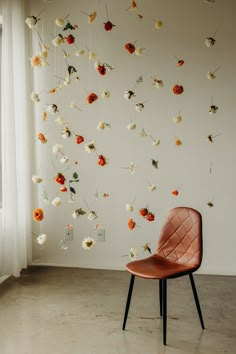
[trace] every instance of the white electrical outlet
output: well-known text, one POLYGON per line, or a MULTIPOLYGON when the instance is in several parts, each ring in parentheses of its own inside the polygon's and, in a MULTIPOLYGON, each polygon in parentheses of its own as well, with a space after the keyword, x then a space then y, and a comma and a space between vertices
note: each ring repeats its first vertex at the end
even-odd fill
POLYGON ((105 229, 97 229, 95 230, 96 240, 101 242, 105 242, 105 229))
POLYGON ((64 239, 67 241, 72 241, 73 239, 73 228, 66 228, 65 231, 65 235, 64 239))

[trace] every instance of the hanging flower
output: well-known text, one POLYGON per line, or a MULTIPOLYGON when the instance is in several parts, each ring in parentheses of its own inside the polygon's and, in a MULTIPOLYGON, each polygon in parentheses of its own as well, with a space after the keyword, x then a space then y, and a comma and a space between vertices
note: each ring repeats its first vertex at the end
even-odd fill
POLYGON ((42 116, 43 121, 46 121, 47 119, 47 112, 43 111, 42 116))
POLYGON ((55 145, 54 143, 52 150, 54 155, 57 155, 59 153, 64 153, 62 152, 63 150, 63 145, 61 144, 56 143, 55 145))
POLYGON ((66 139, 71 137, 71 132, 69 128, 67 127, 66 127, 62 130, 61 134, 63 139, 66 139))
POLYGON ((148 209, 146 208, 142 208, 139 210, 139 214, 144 217, 146 217, 146 216, 148 213, 148 209))
POLYGON ((155 220, 155 216, 152 212, 148 212, 148 213, 145 217, 146 220, 150 222, 155 220))
POLYGON ((47 142, 47 140, 44 134, 40 132, 39 134, 38 132, 38 137, 39 141, 43 144, 46 144, 47 142))
POLYGON ((104 29, 107 31, 111 31, 114 26, 115 28, 115 25, 109 21, 105 22, 107 23, 104 23, 104 29))
POLYGON ((151 84, 157 88, 162 88, 164 85, 163 81, 156 78, 153 78, 153 83, 151 84))
POLYGON ((149 191, 151 192, 156 190, 156 185, 154 184, 149 183, 148 188, 149 191))
POLYGON ((182 141, 177 137, 175 139, 175 145, 177 146, 181 146, 182 145, 182 141))
POLYGON ((56 173, 58 174, 54 177, 54 181, 59 184, 62 185, 64 185, 66 180, 63 174, 59 173, 56 173))
POLYGON ((52 41, 53 45, 56 47, 58 47, 65 43, 65 41, 64 37, 60 34, 58 34, 52 41))
POLYGON ((137 9, 137 5, 136 1, 132 0, 131 1, 130 9, 133 11, 136 11, 137 9))
POLYGON ((133 212, 134 208, 132 203, 130 204, 127 203, 126 206, 126 211, 129 212, 133 212))
POLYGON ((58 18, 55 20, 55 24, 59 27, 63 27, 65 23, 64 19, 60 18, 58 18))
POLYGON ((78 57, 83 55, 85 53, 84 50, 80 49, 75 52, 75 56, 79 56, 78 57))
POLYGON ((91 221, 97 218, 97 213, 96 215, 95 211, 90 211, 90 213, 88 215, 88 219, 91 221))
POLYGON ((125 90, 124 97, 126 100, 130 100, 131 98, 136 97, 135 93, 133 91, 129 90, 127 90, 126 92, 125 90))
POLYGON ((161 139, 153 139, 152 145, 155 146, 159 146, 161 141, 159 140, 161 139))
POLYGON ((144 252, 147 251, 151 254, 152 253, 150 247, 149 248, 150 243, 145 243, 143 247, 144 252))
POLYGON ((36 175, 33 175, 32 178, 32 180, 34 184, 38 184, 42 182, 43 180, 40 176, 36 175))
POLYGON ((71 34, 66 37, 65 38, 68 44, 73 44, 75 40, 75 37, 71 34))
POLYGON ((171 192, 173 196, 178 196, 179 192, 177 189, 173 189, 175 190, 171 190, 173 191, 171 192))
POLYGON ((47 111, 52 114, 56 114, 58 111, 57 105, 55 104, 50 104, 49 106, 48 104, 47 111))
POLYGON ((209 37, 205 39, 205 45, 209 48, 213 46, 214 46, 216 40, 212 37, 209 37))
POLYGON ((84 142, 84 137, 80 135, 76 135, 76 143, 79 144, 80 144, 84 142))
POLYGON ((126 45, 125 43, 125 49, 131 54, 133 54, 134 53, 136 48, 135 49, 135 45, 131 43, 127 43, 126 45))
POLYGON ((182 85, 177 84, 173 86, 173 92, 174 94, 179 95, 183 93, 184 91, 184 89, 182 85))
POLYGON ((138 56, 140 56, 143 52, 144 49, 139 47, 138 46, 135 50, 135 54, 138 56))
POLYGON ((69 157, 65 155, 60 158, 60 163, 65 164, 69 161, 69 157))
POLYGON ((164 23, 160 20, 156 20, 155 23, 155 28, 158 29, 162 28, 163 24, 164 23))
POLYGON ((94 93, 90 93, 87 97, 86 99, 88 104, 92 104, 94 102, 98 99, 98 96, 94 93))
POLYGON ((104 76, 106 73, 106 69, 105 65, 100 63, 101 62, 95 62, 94 66, 96 70, 97 70, 100 75, 104 76))
POLYGON ((86 213, 82 208, 78 208, 80 209, 76 209, 73 213, 72 216, 74 219, 78 219, 81 215, 85 215, 86 213))
POLYGON ((97 129, 101 131, 105 129, 107 126, 107 128, 111 128, 111 124, 109 123, 103 122, 105 121, 100 121, 98 124, 97 129))
POLYGON ((182 121, 182 116, 179 114, 173 117, 173 122, 177 124, 180 124, 182 121))
POLYGON ((89 52, 89 60, 91 61, 95 60, 96 56, 96 54, 94 52, 90 51, 89 52))
POLYGON ((89 250, 94 247, 95 243, 96 243, 95 239, 91 237, 86 237, 88 238, 84 238, 84 240, 82 242, 82 246, 85 250, 89 250))
POLYGON ((44 213, 42 209, 41 208, 38 208, 34 209, 33 213, 33 217, 34 221, 42 221, 44 218, 44 213))
POLYGON ((57 197, 53 199, 51 203, 53 206, 60 206, 61 204, 61 199, 58 197, 57 197))
POLYGON ((88 22, 90 25, 93 21, 94 23, 94 19, 95 20, 97 15, 96 11, 94 11, 89 15, 88 16, 88 22))
POLYGON ((85 151, 89 153, 96 151, 96 147, 93 141, 89 142, 91 143, 85 145, 84 148, 85 151))
POLYGON ((60 189, 60 191, 64 193, 65 192, 67 192, 67 187, 66 186, 62 186, 60 189))
POLYGON ((25 21, 25 22, 31 30, 33 28, 35 27, 37 23, 40 19, 35 16, 28 16, 25 21))
POLYGON ((207 74, 207 78, 210 80, 212 80, 216 78, 216 77, 213 72, 208 72, 207 74))
POLYGON ((47 239, 47 235, 45 234, 41 234, 36 238, 36 242, 40 245, 41 245, 45 244, 47 239))
POLYGON ((136 123, 134 122, 132 122, 128 124, 127 128, 130 132, 131 131, 136 129, 136 123))
POLYGON ((136 223, 131 217, 128 221, 128 228, 129 230, 133 230, 135 228, 136 224, 136 223))
POLYGON ((30 58, 31 66, 34 67, 38 67, 42 65, 42 61, 40 55, 36 55, 30 58))
POLYGON ((132 261, 137 259, 137 249, 133 248, 130 248, 129 253, 129 257, 131 260, 132 261))
POLYGON ((109 98, 110 96, 110 91, 106 90, 103 90, 101 95, 103 99, 104 98, 105 100, 105 98, 109 98))
POLYGON ((208 111, 210 115, 211 114, 212 116, 212 114, 216 114, 218 110, 218 107, 215 105, 211 105, 208 111))
POLYGON ((137 112, 141 112, 144 108, 144 104, 143 103, 139 103, 135 105, 135 108, 137 112))
POLYGON ((39 102, 40 102, 40 100, 39 96, 36 92, 32 92, 31 95, 31 100, 36 103, 39 102))
POLYGON ((97 164, 101 166, 105 166, 107 163, 107 159, 103 156, 105 155, 99 155, 97 162, 97 164))
MULTIPOLYGON (((140 131, 139 136, 144 138, 148 136, 149 135, 145 132, 144 128, 140 131)), ((154 139, 153 138, 153 140, 154 140, 154 139)))

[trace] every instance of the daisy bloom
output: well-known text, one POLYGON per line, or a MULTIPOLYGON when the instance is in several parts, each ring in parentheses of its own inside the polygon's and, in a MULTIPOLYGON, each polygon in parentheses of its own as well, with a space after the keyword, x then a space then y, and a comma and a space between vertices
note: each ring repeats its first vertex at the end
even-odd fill
POLYGON ((53 199, 51 203, 53 206, 60 206, 61 204, 61 199, 58 197, 57 197, 53 199))
POLYGON ((129 258, 132 260, 130 261, 135 260, 137 259, 137 249, 133 248, 130 248, 129 253, 129 258))
POLYGON ((91 143, 85 145, 84 148, 85 151, 89 153, 96 151, 96 147, 93 141, 89 142, 91 143))
POLYGON ((88 104, 92 104, 94 102, 98 99, 98 96, 94 93, 90 93, 87 97, 86 99, 88 104))
POLYGON ((33 183, 37 184, 42 182, 43 180, 40 176, 36 175, 33 175, 32 178, 33 183))
POLYGON ((173 117, 173 122, 176 124, 180 124, 182 121, 182 116, 179 114, 173 117))
POLYGON ((127 128, 130 132, 131 131, 136 129, 136 123, 134 122, 132 122, 128 124, 127 128))
POLYGON ((55 24, 59 27, 63 27, 65 23, 64 19, 60 18, 58 18, 55 20, 55 24))
POLYGON ((97 218, 97 213, 96 215, 95 211, 91 211, 88 215, 88 219, 91 221, 97 218))
POLYGON ((104 98, 105 100, 105 98, 109 98, 110 96, 110 91, 106 90, 103 90, 101 95, 103 99, 104 98))
POLYGON ((52 41, 53 45, 56 47, 58 47, 62 45, 62 43, 63 45, 65 41, 62 35, 60 34, 58 34, 52 41))
POLYGON ((31 100, 36 103, 39 102, 40 102, 40 100, 39 96, 36 92, 32 92, 31 95, 31 100))
POLYGON ((33 213, 33 217, 34 221, 37 221, 38 222, 43 220, 44 218, 44 213, 42 209, 41 208, 38 208, 34 209, 33 213))
POLYGON ((54 143, 52 150, 54 155, 57 155, 58 153, 62 153, 63 147, 63 145, 61 144, 56 143, 55 145, 54 143))
POLYGON ((27 24, 30 29, 34 28, 37 23, 39 20, 37 17, 33 16, 28 16, 25 21, 26 25, 27 24))
POLYGON ((65 155, 60 159, 60 163, 65 164, 69 161, 69 157, 65 155))
POLYGON ((135 228, 136 224, 136 223, 131 217, 128 221, 128 228, 129 230, 133 230, 135 228))
POLYGON ((95 243, 96 243, 95 239, 91 237, 86 237, 88 238, 84 238, 84 240, 82 242, 82 246, 85 250, 89 250, 94 247, 95 243))
POLYGON ((45 234, 41 234, 36 238, 36 242, 40 245, 41 245, 45 244, 47 239, 47 235, 45 234))
POLYGON ((46 144, 47 142, 47 140, 44 134, 40 132, 39 134, 38 132, 38 137, 39 141, 43 144, 46 144))

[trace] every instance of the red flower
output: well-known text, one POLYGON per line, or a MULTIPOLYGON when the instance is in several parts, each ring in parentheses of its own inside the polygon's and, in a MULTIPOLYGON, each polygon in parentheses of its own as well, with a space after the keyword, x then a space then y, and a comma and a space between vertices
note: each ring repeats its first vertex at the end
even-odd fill
POLYGON ((148 221, 154 221, 155 217, 155 215, 153 213, 149 212, 148 213, 145 217, 148 221))
POLYGON ((103 155, 99 155, 99 160, 98 158, 97 164, 101 166, 105 166, 107 162, 106 163, 106 159, 103 155))
POLYGON ((60 189, 61 192, 67 192, 67 187, 66 186, 62 186, 60 189))
POLYGON ((108 22, 104 23, 104 29, 107 31, 113 30, 112 29, 115 25, 110 22, 110 21, 106 21, 108 22))
POLYGON ((184 90, 183 86, 177 84, 175 85, 174 85, 173 89, 173 93, 177 95, 178 95, 182 94, 184 90))
POLYGON ((178 196, 179 193, 178 190, 173 190, 172 193, 172 195, 177 196, 178 196))
POLYGON ((106 73, 106 69, 104 65, 98 65, 98 69, 97 67, 98 72, 102 75, 105 75, 106 73))
POLYGON ((88 95, 87 97, 87 101, 90 105, 91 104, 98 99, 98 96, 94 93, 92 93, 88 95))
POLYGON ((132 43, 128 43, 125 45, 125 49, 131 54, 133 54, 135 51, 135 47, 132 43))
POLYGON ((177 65, 178 66, 180 67, 184 65, 184 60, 178 60, 177 65))
POLYGON ((136 224, 136 223, 131 217, 128 221, 128 228, 129 230, 133 230, 135 228, 136 224))
POLYGON ((70 34, 67 38, 66 36, 65 38, 68 44, 73 44, 75 40, 75 37, 74 36, 70 34))
POLYGON ((139 214, 144 217, 148 214, 148 209, 146 208, 142 208, 139 210, 139 214))
POLYGON ((80 135, 77 135, 76 138, 76 143, 79 144, 83 143, 84 141, 84 137, 80 135))
POLYGON ((59 173, 55 176, 57 177, 54 177, 54 181, 59 184, 64 185, 66 179, 65 178, 63 174, 59 173))

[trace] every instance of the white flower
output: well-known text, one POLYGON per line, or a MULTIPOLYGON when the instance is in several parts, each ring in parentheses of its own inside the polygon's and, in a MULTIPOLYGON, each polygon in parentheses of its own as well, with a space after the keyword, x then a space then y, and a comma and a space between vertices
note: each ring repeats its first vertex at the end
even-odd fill
POLYGON ((85 215, 86 213, 82 208, 78 208, 80 209, 76 209, 73 213, 72 216, 74 219, 78 219, 81 215, 85 215))
POLYGON ((173 117, 173 122, 177 124, 181 123, 182 121, 182 116, 179 114, 173 117))
POLYGON ((32 178, 33 183, 38 184, 36 183, 41 183, 43 180, 40 176, 36 175, 33 175, 32 178))
POLYGON ((61 36, 60 34, 56 36, 52 41, 53 45, 57 47, 62 45, 64 43, 64 39, 62 35, 61 36))
POLYGON ((64 19, 60 18, 58 18, 55 20, 55 24, 59 27, 63 27, 65 22, 64 19))
POLYGON ((88 215, 88 219, 91 221, 97 218, 97 213, 96 215, 95 211, 91 211, 88 215))
POLYGON ((88 238, 84 238, 84 240, 82 242, 82 247, 86 250, 90 250, 93 246, 94 248, 95 243, 96 243, 95 239, 91 237, 86 237, 88 238))
POLYGON ((157 20, 156 22, 155 20, 155 27, 156 29, 160 29, 163 25, 163 22, 161 20, 157 20))
POLYGON ((64 125, 66 122, 64 118, 65 117, 63 117, 59 115, 56 120, 57 123, 61 125, 64 125))
POLYGON ((136 163, 135 164, 132 160, 130 164, 131 173, 133 176, 136 172, 137 168, 136 163))
POLYGON ((209 72, 207 74, 207 78, 210 80, 212 80, 216 78, 217 77, 213 74, 215 73, 209 72))
POLYGON ((63 145, 61 144, 56 143, 55 145, 54 143, 52 150, 54 155, 59 154, 57 153, 62 153, 63 147, 63 145))
POLYGON ((215 39, 211 37, 207 38, 206 37, 205 44, 207 47, 212 47, 215 43, 215 39))
POLYGON ((110 96, 110 92, 107 90, 103 90, 101 95, 103 99, 104 98, 109 98, 110 96))
POLYGON ((137 258, 137 249, 133 248, 130 248, 129 253, 129 258, 132 260, 136 260, 137 258))
POLYGON ((136 129, 136 123, 134 122, 132 122, 128 124, 127 128, 130 132, 131 131, 136 129))
POLYGON ((47 238, 47 235, 45 234, 41 234, 36 238, 36 242, 40 245, 42 245, 46 242, 47 238))
POLYGON ((164 84, 162 80, 159 80, 155 78, 153 80, 153 85, 157 88, 161 88, 165 85, 164 84))
POLYGON ((153 184, 149 184, 148 188, 149 192, 150 190, 151 192, 156 190, 156 186, 153 184))
POLYGON ((84 54, 84 50, 78 50, 75 52, 75 56, 82 56, 84 54))
POLYGON ((136 104, 135 108, 137 112, 141 112, 143 110, 144 106, 145 105, 141 103, 137 103, 139 104, 136 104))
POLYGON ((133 91, 129 90, 127 90, 126 92, 125 90, 124 97, 126 100, 130 100, 131 98, 136 97, 135 93, 133 91))
POLYGON ((91 153, 92 152, 96 151, 96 147, 93 141, 89 142, 91 143, 85 145, 84 148, 85 152, 91 153))
POLYGON ((143 53, 143 48, 138 47, 135 49, 135 53, 138 57, 139 56, 143 53))
POLYGON ((51 203, 53 206, 60 206, 61 204, 61 199, 58 197, 57 197, 53 199, 51 203))
POLYGON ((69 157, 68 156, 64 156, 60 159, 60 163, 65 164, 69 161, 69 157))
POLYGON ((66 139, 71 137, 71 132, 66 126, 66 128, 62 130, 61 134, 63 139, 66 139))
POLYGON ((65 86, 69 86, 71 83, 71 79, 69 75, 65 78, 64 83, 65 86))
POLYGON ((154 139, 152 145, 155 146, 159 146, 160 144, 160 139, 154 139))
POLYGON ((34 28, 38 21, 38 19, 34 16, 30 16, 26 18, 25 23, 27 24, 30 29, 34 28))
POLYGON ((49 106, 48 104, 47 111, 52 114, 56 114, 57 110, 58 112, 57 105, 55 104, 50 104, 49 106))
POLYGON ((39 96, 36 92, 32 92, 31 95, 31 100, 36 103, 36 102, 40 102, 39 96))
POLYGON ((214 105, 211 105, 208 111, 210 115, 211 114, 212 116, 212 114, 216 114, 218 110, 218 107, 214 105))
POLYGON ((89 51, 89 60, 91 61, 95 60, 96 56, 97 55, 93 52, 89 51))
POLYGON ((104 130, 105 128, 105 122, 104 121, 100 121, 98 124, 97 129, 100 130, 104 130))
POLYGON ((126 206, 126 211, 129 212, 133 212, 134 209, 133 204, 131 204, 127 203, 126 206))

